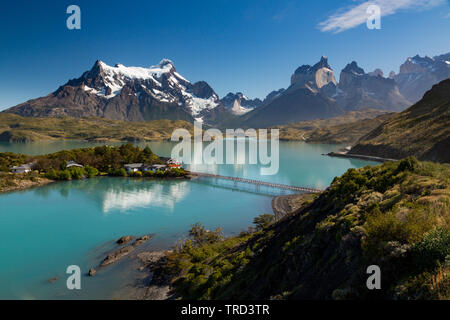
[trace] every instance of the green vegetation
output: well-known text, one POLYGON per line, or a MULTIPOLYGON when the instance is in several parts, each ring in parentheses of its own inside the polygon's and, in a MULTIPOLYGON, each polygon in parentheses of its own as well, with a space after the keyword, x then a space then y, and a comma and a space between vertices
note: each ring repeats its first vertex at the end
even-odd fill
POLYGON ((243 232, 238 236, 228 238, 212 237, 198 224, 190 233, 193 238, 178 246, 168 257, 167 272, 172 276, 174 289, 183 299, 348 299, 450 299, 450 166, 418 161, 412 157, 400 161, 387 163, 377 166, 348 170, 343 176, 336 178, 328 189, 318 197, 279 221, 271 223, 269 217, 262 215, 254 220, 259 230, 243 232), (368 290, 366 286, 366 268, 372 264, 379 265, 382 271, 382 290, 368 290))
POLYGON ((388 119, 395 115, 391 113, 387 114, 383 111, 372 109, 366 109, 364 110, 349 112, 341 116, 327 119, 319 119, 292 123, 276 127, 280 129, 280 139, 287 140, 295 140, 306 141, 310 143, 345 144, 352 144, 388 119))
POLYGON ((393 159, 400 159, 412 155, 421 160, 425 160, 437 162, 450 163, 450 78, 436 85, 424 95, 423 99, 404 111, 396 115, 364 136, 350 152, 355 154, 376 156, 393 159))
POLYGON ((192 132, 193 127, 190 123, 180 120, 173 121, 169 120, 157 120, 142 122, 131 122, 98 118, 70 118, 66 117, 58 118, 45 118, 23 117, 14 114, 6 113, 0 113, 0 141, 25 142, 45 140, 66 139, 96 141, 107 141, 111 142, 124 141, 141 141, 164 140, 170 139, 173 130, 177 128, 184 128, 192 132))
MULTIPOLYGON (((4 153, 0 153, 0 172, 6 172, 0 176, 0 191, 5 191, 8 184, 11 187, 15 182, 17 185, 24 180, 30 180, 34 177, 46 178, 48 180, 73 180, 87 178, 91 178, 100 175, 104 175, 126 177, 127 173, 123 167, 127 163, 163 164, 163 161, 156 155, 152 151, 149 147, 142 149, 131 144, 126 144, 119 146, 101 146, 90 148, 67 150, 60 151, 52 154, 33 156, 12 153, 8 152, 4 153), (33 174, 13 174, 9 173, 11 167, 17 165, 25 164, 26 163, 32 163, 33 174), (84 167, 77 167, 75 166, 67 167, 68 161, 74 161, 84 167)), ((174 168, 166 171, 146 172, 136 172, 130 175, 133 177, 154 177, 158 178, 171 177, 181 177, 187 173, 182 169, 174 168)))

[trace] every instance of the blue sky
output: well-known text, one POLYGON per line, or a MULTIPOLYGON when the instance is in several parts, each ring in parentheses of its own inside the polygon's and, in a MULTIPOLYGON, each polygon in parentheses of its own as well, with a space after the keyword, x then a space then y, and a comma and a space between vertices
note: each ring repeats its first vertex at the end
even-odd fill
POLYGON ((36 1, 16 0, 3 3, 0 13, 0 110, 52 92, 69 79, 78 77, 99 59, 111 65, 119 63, 129 66, 152 66, 165 57, 173 60, 179 73, 192 81, 206 80, 221 97, 230 91, 241 91, 250 97, 265 97, 270 91, 288 86, 291 74, 299 65, 316 63, 322 55, 326 55, 337 76, 347 63, 355 60, 368 72, 380 67, 386 74, 392 70, 398 72, 398 67, 407 57, 417 54, 430 56, 450 52, 450 8, 448 0, 371 0, 382 8, 381 30, 369 30, 364 22, 365 0, 282 1, 262 0, 156 1, 152 0, 138 1, 79 1, 36 1), (71 3, 81 7, 81 30, 68 30, 66 26, 66 9, 71 3))

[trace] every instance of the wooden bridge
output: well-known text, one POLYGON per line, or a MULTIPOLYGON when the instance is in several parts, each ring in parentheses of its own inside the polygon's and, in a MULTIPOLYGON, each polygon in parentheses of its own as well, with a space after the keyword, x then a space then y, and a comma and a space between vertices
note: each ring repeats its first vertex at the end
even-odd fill
POLYGON ((207 177, 216 179, 231 180, 229 181, 240 182, 260 186, 260 185, 274 188, 283 189, 302 192, 313 193, 321 193, 323 190, 316 189, 304 187, 286 185, 282 184, 273 183, 257 180, 234 177, 225 176, 213 174, 196 172, 191 172, 191 175, 201 177, 207 177))

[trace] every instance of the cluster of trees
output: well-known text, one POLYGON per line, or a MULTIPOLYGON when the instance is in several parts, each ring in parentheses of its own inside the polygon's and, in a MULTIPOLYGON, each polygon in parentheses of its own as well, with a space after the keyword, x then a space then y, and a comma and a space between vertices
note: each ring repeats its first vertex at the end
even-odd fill
POLYGON ((52 180, 76 180, 84 178, 91 178, 97 176, 100 172, 95 168, 90 166, 86 166, 82 168, 78 167, 72 167, 61 170, 50 169, 45 175, 48 178, 52 180))
MULTIPOLYGON (((102 174, 125 177, 127 173, 123 167, 128 163, 163 164, 163 161, 156 155, 152 151, 148 146, 143 149, 130 144, 125 144, 120 146, 101 146, 90 148, 86 148, 60 151, 55 153, 45 155, 33 156, 29 156, 7 152, 8 153, 0 153, 0 171, 9 172, 12 166, 27 163, 33 163, 32 169, 37 171, 48 178, 54 180, 65 180, 89 178, 102 174), (83 168, 77 167, 67 167, 68 161, 74 161, 84 166, 83 168)), ((183 176, 186 172, 182 169, 175 168, 167 171, 145 172, 136 172, 129 176, 164 177, 176 177, 183 176)))
MULTIPOLYGON (((180 177, 185 175, 186 174, 185 170, 177 168, 173 168, 164 171, 160 170, 156 170, 155 172, 151 171, 147 171, 143 172, 139 171, 131 173, 130 176, 133 177, 160 177, 158 178, 167 177, 180 177)), ((125 171, 125 175, 119 174, 117 175, 120 176, 125 176, 126 172, 125 171)))
POLYGON ((38 170, 42 172, 47 172, 52 169, 57 170, 65 170, 68 161, 75 161, 86 166, 90 166, 95 168, 101 172, 110 173, 117 173, 125 164, 130 163, 163 164, 161 160, 157 155, 156 156, 148 146, 142 149, 131 144, 126 144, 119 146, 100 146, 92 148, 77 149, 60 151, 52 154, 35 157, 35 165, 34 169, 38 170))
POLYGON ((4 152, 6 153, 0 153, 0 171, 7 172, 9 172, 11 167, 26 163, 27 156, 21 154, 17 154, 9 152, 4 152))

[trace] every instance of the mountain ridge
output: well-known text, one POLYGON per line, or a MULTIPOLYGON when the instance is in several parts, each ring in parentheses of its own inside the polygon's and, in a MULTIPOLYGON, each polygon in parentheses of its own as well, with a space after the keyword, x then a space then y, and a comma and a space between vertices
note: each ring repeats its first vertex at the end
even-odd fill
POLYGON ((392 158, 397 159, 409 156, 414 156, 421 160, 425 160, 441 162, 450 162, 450 128, 448 125, 450 122, 450 78, 433 86, 424 96, 421 100, 409 108, 393 117, 376 128, 360 139, 356 145, 349 152, 350 154, 376 156, 386 158, 392 158))

